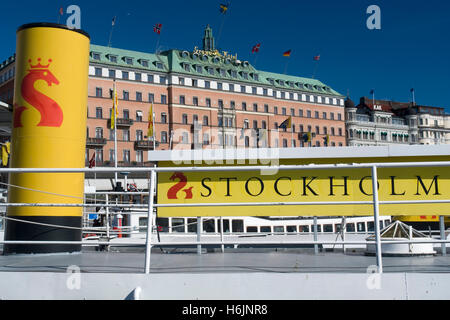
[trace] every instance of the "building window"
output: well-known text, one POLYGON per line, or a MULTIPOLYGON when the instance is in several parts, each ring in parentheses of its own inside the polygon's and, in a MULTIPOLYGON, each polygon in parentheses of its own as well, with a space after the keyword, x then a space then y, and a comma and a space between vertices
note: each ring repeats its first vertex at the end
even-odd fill
POLYGON ((266 121, 263 120, 262 123, 262 127, 261 125, 262 129, 267 129, 266 121))
POLYGON ((135 80, 137 81, 141 81, 142 77, 141 73, 135 73, 135 80))
POLYGON ((179 98, 179 102, 181 105, 185 105, 185 96, 181 95, 179 98))
POLYGON ((161 112, 161 123, 165 124, 166 122, 167 124, 167 114, 163 112, 162 114, 161 112))
POLYGON ((129 72, 125 71, 122 71, 122 79, 124 79, 128 80, 129 78, 129 72))
POLYGON ((143 131, 141 130, 136 130, 136 141, 142 141, 143 139, 143 131))
POLYGON ((247 107, 246 102, 242 102, 242 109, 243 111, 247 111, 247 107))
POLYGON ((142 122, 143 120, 143 115, 142 111, 138 110, 136 112, 136 121, 138 122, 142 122))
POLYGON ((161 95, 161 104, 167 104, 167 96, 165 95, 161 95))
POLYGON ((257 88, 256 87, 252 87, 252 94, 255 95, 257 94, 257 88))
POLYGON ((342 121, 342 114, 339 113, 338 116, 338 121, 342 121))
POLYGON ((181 85, 185 85, 185 78, 181 77, 179 79, 179 84, 181 85))
POLYGON ((287 111, 286 108, 283 107, 282 110, 282 115, 285 115, 283 116, 287 115, 287 111))
POLYGON ((206 98, 205 102, 206 100, 206 105, 207 107, 211 107, 211 99, 210 98, 206 98))
POLYGON ((235 101, 230 101, 230 107, 233 111, 235 108, 235 101))
POLYGON ((264 106, 264 112, 267 113, 269 112, 269 107, 266 103, 264 106))
POLYGON ((259 104, 255 103, 253 105, 253 110, 254 112, 258 112, 258 105, 259 104))
POLYGON ((218 106, 221 110, 222 109, 224 104, 223 105, 223 100, 219 99, 218 102, 218 106))
POLYGON ((167 143, 168 139, 167 138, 167 133, 166 131, 162 131, 161 134, 161 143, 167 143))
POLYGON ((210 81, 205 81, 205 88, 209 89, 210 87, 210 81))
POLYGON ((307 118, 311 118, 312 116, 311 110, 307 110, 307 118))
POLYGON ((218 82, 217 85, 218 90, 222 90, 223 88, 223 84, 220 82, 218 82))
POLYGON ((343 130, 342 132, 342 128, 338 128, 339 136, 342 136, 343 130))
POLYGON ((234 84, 229 84, 229 90, 230 92, 234 92, 234 84))
POLYGON ((166 77, 164 76, 160 76, 160 84, 166 84, 166 77))
POLYGON ((136 153, 136 162, 140 163, 143 162, 143 151, 141 150, 137 150, 136 153))
POLYGON ((209 124, 209 120, 208 116, 204 116, 203 119, 203 126, 208 126, 209 124))
POLYGON ((274 114, 278 114, 278 108, 276 105, 274 108, 274 114))
POLYGON ((182 124, 188 124, 188 118, 187 114, 183 114, 182 117, 182 124))
POLYGON ((113 80, 116 76, 116 70, 110 69, 109 70, 109 78, 113 78, 113 80))
POLYGON ((241 85, 241 93, 245 93, 246 91, 246 87, 243 85, 241 85))
POLYGON ((323 112, 323 119, 327 119, 327 113, 325 112, 323 112))
POLYGON ((287 148, 288 147, 288 143, 287 139, 283 139, 283 148, 287 148))
POLYGON ((125 119, 129 119, 129 110, 125 109, 123 111, 123 118, 125 119))
POLYGON ((109 149, 109 160, 112 162, 116 161, 115 160, 115 156, 114 158, 115 153, 114 149, 109 149))
POLYGON ((127 91, 123 91, 123 100, 124 100, 128 101, 129 99, 129 92, 127 91))
POLYGON ((123 130, 123 141, 130 141, 130 134, 129 130, 123 130))
POLYGON ((131 162, 130 161, 130 150, 123 150, 123 161, 127 163, 131 162))
POLYGON ((153 83, 154 81, 154 76, 150 74, 147 74, 147 79, 149 80, 146 80, 150 83, 153 83))
POLYGON ((192 86, 194 87, 198 87, 198 80, 194 79, 192 81, 192 86))
POLYGON ((101 107, 97 107, 96 110, 96 118, 101 119, 102 117, 102 109, 101 107))
POLYGON ((101 77, 102 75, 102 68, 95 68, 95 76, 101 77))
POLYGON ((96 133, 95 137, 98 138, 103 138, 103 128, 99 127, 96 128, 96 133))
POLYGON ((319 112, 317 111, 315 111, 315 118, 318 119, 319 119, 319 112))
POLYGON ((153 93, 149 93, 148 95, 148 99, 150 103, 153 103, 154 101, 154 94, 153 93))
POLYGON ((136 101, 137 101, 141 102, 142 100, 142 92, 136 92, 136 101))
POLYGON ((198 106, 198 97, 193 97, 193 104, 194 106, 198 106))
POLYGON ((102 97, 102 88, 98 87, 96 87, 96 97, 102 97))

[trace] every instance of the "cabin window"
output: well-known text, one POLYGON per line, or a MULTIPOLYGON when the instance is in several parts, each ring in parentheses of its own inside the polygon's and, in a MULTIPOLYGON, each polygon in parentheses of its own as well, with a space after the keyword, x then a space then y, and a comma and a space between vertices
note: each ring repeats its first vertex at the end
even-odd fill
POLYGON ((246 232, 249 233, 257 233, 258 231, 257 232, 257 227, 250 227, 250 226, 246 228, 246 232))
POLYGON ((274 233, 284 233, 284 226, 275 226, 274 229, 274 233))
MULTIPOLYGON (((224 219, 222 220, 224 233, 229 233, 230 231, 230 224, 228 219, 224 219)), ((221 232, 221 224, 219 219, 218 228, 218 232, 221 232)))
POLYGON ((197 233, 197 219, 195 218, 188 218, 188 232, 191 233, 197 233))
POLYGON ((172 221, 172 232, 183 233, 185 232, 185 225, 184 218, 173 218, 172 221))
POLYGON ((236 233, 240 233, 244 232, 244 225, 243 220, 233 220, 232 223, 232 232, 236 233))
POLYGON ((299 226, 299 232, 307 233, 311 232, 309 230, 309 226, 299 226))
POLYGON ((215 220, 213 219, 209 219, 211 220, 207 220, 203 221, 203 231, 207 233, 214 233, 215 231, 215 220))
POLYGON ((269 226, 264 226, 260 227, 260 232, 263 233, 270 233, 271 231, 271 227, 269 226))
POLYGON ((140 217, 139 220, 139 232, 145 232, 147 229, 147 218, 145 217, 140 217))
MULTIPOLYGON (((156 223, 159 231, 162 232, 169 232, 169 227, 168 218, 157 218, 156 223)), ((144 219, 147 220, 147 218, 144 219)), ((142 219, 141 217, 140 219, 142 219)))
POLYGON ((340 224, 335 224, 334 227, 335 227, 335 231, 336 233, 340 233, 342 230, 342 225, 340 224))
POLYGON ((374 230, 374 222, 368 222, 367 224, 368 230, 369 232, 373 232, 374 230))
POLYGON ((325 234, 326 233, 332 233, 333 231, 333 225, 329 224, 327 224, 323 226, 325 234))
POLYGON ((384 229, 383 228, 383 221, 380 220, 379 222, 380 226, 380 230, 384 229))
POLYGON ((287 226, 287 232, 291 233, 296 232, 297 232, 297 230, 296 226, 287 226))
POLYGON ((353 223, 348 223, 346 226, 346 231, 349 232, 355 232, 355 224, 353 223))
POLYGON ((365 223, 363 222, 359 222, 361 223, 357 223, 357 231, 360 232, 365 232, 366 230, 365 223))

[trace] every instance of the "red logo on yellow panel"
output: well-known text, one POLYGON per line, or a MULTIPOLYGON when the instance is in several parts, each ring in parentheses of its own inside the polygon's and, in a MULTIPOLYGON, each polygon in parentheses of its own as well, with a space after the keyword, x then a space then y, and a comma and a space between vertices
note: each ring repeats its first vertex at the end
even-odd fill
MULTIPOLYGON (((59 81, 48 68, 53 60, 49 59, 47 65, 41 65, 41 58, 37 58, 38 62, 35 66, 31 64, 32 60, 28 60, 30 67, 27 74, 23 79, 20 86, 22 96, 25 101, 40 112, 41 118, 37 126, 44 127, 61 127, 63 120, 63 113, 61 107, 54 100, 35 89, 34 85, 39 80, 44 80, 49 87, 53 84, 58 85, 59 81)), ((29 108, 15 104, 14 118, 13 125, 14 128, 23 127, 21 119, 22 113, 29 108)))
POLYGON ((167 193, 167 198, 170 199, 174 200, 178 199, 178 195, 180 191, 184 192, 184 199, 192 199, 193 195, 192 191, 193 187, 185 188, 187 185, 188 180, 187 179, 185 175, 181 172, 175 172, 170 178, 171 181, 175 181, 177 178, 179 182, 170 188, 167 193))

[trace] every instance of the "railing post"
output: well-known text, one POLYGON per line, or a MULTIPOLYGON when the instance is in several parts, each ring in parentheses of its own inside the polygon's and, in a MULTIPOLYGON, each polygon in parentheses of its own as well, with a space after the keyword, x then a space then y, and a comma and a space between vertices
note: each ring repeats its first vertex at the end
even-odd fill
MULTIPOLYGON (((110 242, 110 234, 109 217, 109 195, 107 194, 105 194, 106 206, 105 211, 106 209, 106 235, 108 243, 110 242)), ((110 245, 106 246, 106 250, 109 251, 110 247, 108 246, 110 245)))
MULTIPOLYGON (((445 218, 444 216, 440 216, 440 232, 441 240, 446 240, 445 231, 445 218)), ((442 243, 441 248, 442 252, 442 256, 446 256, 446 243, 442 243)))
POLYGON ((372 167, 372 176, 373 196, 374 218, 375 235, 376 245, 376 257, 378 269, 378 273, 383 273, 382 256, 382 252, 380 235, 379 214, 379 206, 378 189, 378 185, 377 168, 374 164, 372 167))
POLYGON ((224 246, 223 241, 224 241, 223 224, 223 218, 221 215, 220 220, 220 238, 222 243, 221 246, 221 250, 223 254, 224 252, 224 246))
POLYGON ((201 217, 197 217, 197 251, 197 255, 201 255, 202 253, 202 247, 200 243, 201 241, 202 218, 201 217))
MULTIPOLYGON (((317 217, 314 217, 313 231, 314 235, 314 242, 316 242, 318 241, 318 232, 317 217)), ((316 255, 319 253, 318 246, 318 244, 316 243, 314 245, 314 251, 316 255)))
POLYGON ((154 202, 154 192, 156 176, 156 171, 155 171, 151 169, 151 175, 149 189, 148 211, 147 224, 146 246, 145 261, 145 274, 149 274, 150 272, 150 265, 151 245, 151 241, 152 229, 153 225, 152 221, 154 202))

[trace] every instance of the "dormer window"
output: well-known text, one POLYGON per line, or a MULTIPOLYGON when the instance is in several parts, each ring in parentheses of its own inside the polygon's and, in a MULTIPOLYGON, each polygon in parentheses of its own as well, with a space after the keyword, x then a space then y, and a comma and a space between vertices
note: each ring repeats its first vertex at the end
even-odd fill
POLYGON ((190 65, 186 63, 183 63, 182 65, 184 70, 189 72, 190 70, 190 65))
POLYGON ((159 69, 163 69, 163 64, 159 62, 156 62, 156 67, 159 69))
POLYGON ((196 72, 201 73, 202 73, 202 66, 198 65, 195 66, 196 72))
POLYGON ((94 60, 100 60, 100 53, 95 53, 95 51, 92 55, 94 60))
POLYGON ((207 55, 203 55, 202 58, 203 61, 208 61, 208 56, 207 55))
POLYGON ((214 63, 219 63, 220 61, 221 60, 217 57, 214 57, 213 60, 214 63))
POLYGON ((237 72, 234 70, 230 70, 230 73, 233 78, 237 78, 237 72))
POLYGON ((279 80, 279 84, 280 86, 284 86, 285 84, 286 83, 282 80, 279 80))
POLYGON ((242 76, 244 80, 245 78, 247 81, 248 77, 248 73, 246 72, 242 72, 242 76))
POLYGON ((132 65, 133 63, 133 58, 129 57, 125 57, 125 63, 129 65, 132 65))
POLYGON ((115 63, 117 63, 117 56, 113 55, 109 55, 109 58, 110 62, 115 63))
POLYGON ((148 67, 149 65, 149 61, 147 60, 141 60, 140 62, 143 67, 148 67))
POLYGON ((259 81, 259 75, 257 74, 253 74, 253 78, 255 81, 259 81))
POLYGON ((182 57, 185 58, 189 56, 189 52, 185 51, 184 50, 181 54, 182 57))
POLYGON ((198 54, 194 53, 192 56, 192 59, 197 60, 198 58, 198 54))
POLYGON ((274 85, 274 80, 272 79, 267 79, 270 84, 273 85, 274 85))

